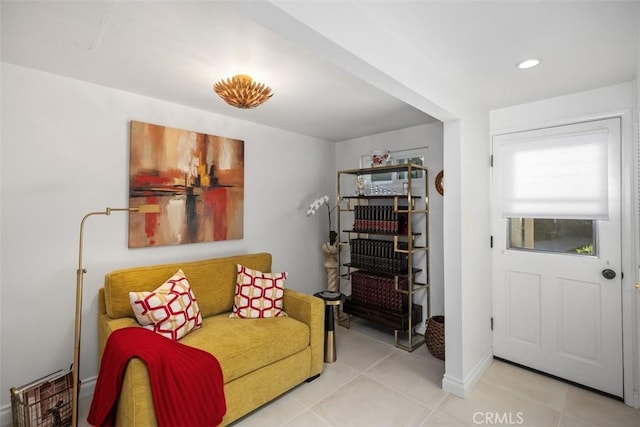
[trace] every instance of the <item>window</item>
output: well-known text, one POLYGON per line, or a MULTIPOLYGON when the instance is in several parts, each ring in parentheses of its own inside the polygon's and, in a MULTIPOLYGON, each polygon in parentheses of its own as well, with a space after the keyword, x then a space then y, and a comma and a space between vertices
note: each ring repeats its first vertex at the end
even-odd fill
POLYGON ((566 218, 597 219, 606 219, 608 215, 608 130, 599 128, 592 130, 538 138, 516 138, 502 142, 502 212, 504 217, 566 218))
POLYGON ((567 219, 509 218, 508 223, 508 249, 518 249, 592 256, 597 254, 596 241, 596 220, 567 219))
MULTIPOLYGON (((406 164, 410 163, 420 165, 424 165, 424 157, 421 156, 419 157, 403 158, 398 160, 396 164, 406 164)), ((412 179, 423 179, 423 170, 412 170, 412 179)), ((407 180, 407 172, 398 172, 398 180, 407 180)))
POLYGON ((619 124, 619 119, 608 119, 502 135, 495 140, 494 147, 498 167, 495 178, 500 215, 507 220, 507 249, 548 252, 589 256, 598 256, 602 247, 599 243, 599 230, 607 228, 611 200, 615 200, 617 192, 616 175, 609 175, 617 169, 618 156, 615 142, 619 124))
MULTIPOLYGON (((408 178, 406 172, 390 172, 388 173, 380 173, 365 176, 367 183, 398 191, 402 191, 402 185, 408 178)), ((388 164, 393 165, 407 164, 410 163, 423 166, 427 163, 425 161, 426 147, 421 149, 403 150, 395 151, 391 152, 391 157, 388 164)), ((363 155, 361 158, 361 167, 364 168, 372 167, 371 155, 363 155)), ((424 174, 422 170, 412 170, 412 180, 419 180, 424 178, 424 174)))

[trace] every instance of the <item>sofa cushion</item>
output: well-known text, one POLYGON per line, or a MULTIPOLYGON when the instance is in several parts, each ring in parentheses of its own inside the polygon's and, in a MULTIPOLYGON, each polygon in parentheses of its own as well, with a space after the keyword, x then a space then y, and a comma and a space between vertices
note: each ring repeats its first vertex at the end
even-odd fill
POLYGON ((233 304, 236 278, 236 265, 241 264, 250 268, 270 273, 272 257, 270 253, 257 253, 196 261, 175 263, 123 269, 105 274, 105 307, 107 315, 111 318, 134 317, 129 298, 129 292, 151 291, 181 268, 189 280, 192 290, 197 297, 201 313, 203 318, 225 312, 230 312, 233 304))
POLYGON ((130 302, 137 320, 144 328, 153 331, 170 339, 176 341, 184 337, 192 330, 202 327, 202 318, 198 304, 190 285, 181 269, 152 292, 129 292, 130 302))
POLYGON ((280 317, 264 319, 248 319, 240 321, 236 319, 229 318, 229 313, 225 313, 203 319, 203 328, 194 331, 180 341, 181 343, 199 348, 213 354, 221 364, 225 384, 246 374, 308 348, 310 341, 310 333, 307 325, 290 317, 280 317))
POLYGON ((235 318, 265 318, 287 316, 283 309, 283 303, 285 284, 287 276, 287 272, 277 273, 264 273, 260 271, 251 269, 238 263, 237 268, 237 275, 233 308, 230 317, 235 318))

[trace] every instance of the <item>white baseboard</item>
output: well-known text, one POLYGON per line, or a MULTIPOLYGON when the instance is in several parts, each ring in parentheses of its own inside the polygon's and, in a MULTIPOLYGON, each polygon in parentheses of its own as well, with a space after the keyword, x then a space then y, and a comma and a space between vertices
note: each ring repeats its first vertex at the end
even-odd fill
POLYGON ((479 380, 480 380, 491 364, 493 360, 493 355, 491 351, 488 351, 481 359, 470 373, 462 380, 445 374, 443 378, 442 385, 442 389, 464 399, 468 395, 479 380))
POLYGON ((625 398, 625 403, 630 406, 634 407, 636 409, 640 410, 640 395, 638 391, 633 392, 633 396, 626 399, 625 398))
POLYGON ((12 426, 12 420, 11 405, 9 404, 10 405, 5 405, 1 408, 0 409, 0 426, 4 427, 8 426, 12 426))
POLYGON ((97 376, 94 376, 87 379, 82 380, 79 394, 79 398, 82 399, 86 397, 93 396, 97 380, 97 376))
POLYGON ((445 373, 443 377, 442 384, 442 389, 457 396, 462 398, 466 397, 466 393, 465 389, 464 382, 456 378, 452 377, 445 373))
MULTIPOLYGON (((86 380, 82 380, 80 389, 79 394, 80 399, 92 396, 94 392, 97 379, 97 375, 86 380)), ((5 405, 0 408, 0 426, 5 427, 11 427, 13 422, 12 417, 12 410, 10 402, 9 404, 5 405)))

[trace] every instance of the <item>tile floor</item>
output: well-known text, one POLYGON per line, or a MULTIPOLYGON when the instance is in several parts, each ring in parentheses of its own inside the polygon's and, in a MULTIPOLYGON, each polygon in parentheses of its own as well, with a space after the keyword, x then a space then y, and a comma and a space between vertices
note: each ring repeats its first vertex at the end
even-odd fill
MULTIPOLYGON (((268 427, 272 426, 303 427, 362 427, 518 425, 542 427, 573 427, 577 426, 596 427, 640 427, 640 412, 613 399, 495 360, 488 371, 465 400, 441 390, 441 382, 444 371, 444 362, 432 357, 424 345, 411 353, 393 347, 392 335, 364 321, 354 320, 350 329, 336 327, 337 362, 326 365, 323 374, 311 383, 305 383, 234 423, 232 427, 268 427)), ((81 421, 85 419, 90 401, 80 403, 81 421)))

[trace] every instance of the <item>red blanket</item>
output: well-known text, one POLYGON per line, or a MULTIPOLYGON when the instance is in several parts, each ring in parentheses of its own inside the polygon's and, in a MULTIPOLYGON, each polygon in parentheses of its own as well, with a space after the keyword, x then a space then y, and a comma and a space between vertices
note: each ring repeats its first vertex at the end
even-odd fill
POLYGON ((223 377, 219 363, 215 357, 204 351, 178 343, 139 326, 115 330, 108 338, 102 359, 96 386, 87 421, 96 426, 115 426, 116 407, 127 363, 132 358, 137 357, 145 363, 149 373, 151 390, 158 426, 217 426, 226 412, 226 404, 223 389, 223 377))

